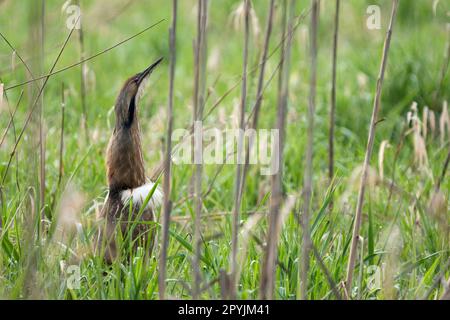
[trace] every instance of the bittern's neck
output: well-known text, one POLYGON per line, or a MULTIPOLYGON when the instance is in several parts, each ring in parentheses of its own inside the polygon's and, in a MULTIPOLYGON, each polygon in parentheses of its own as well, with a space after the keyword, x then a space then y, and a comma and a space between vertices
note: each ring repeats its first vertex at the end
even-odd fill
POLYGON ((144 184, 146 179, 142 152, 139 124, 136 118, 130 127, 116 127, 109 143, 107 154, 107 177, 110 190, 122 190, 131 188, 135 188, 144 184))

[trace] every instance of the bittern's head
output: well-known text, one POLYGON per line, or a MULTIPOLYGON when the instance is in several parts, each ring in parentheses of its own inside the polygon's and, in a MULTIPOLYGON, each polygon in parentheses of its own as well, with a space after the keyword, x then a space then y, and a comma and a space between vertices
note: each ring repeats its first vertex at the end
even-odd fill
POLYGON ((151 73, 162 60, 164 58, 159 58, 159 59, 142 72, 138 73, 127 80, 123 86, 117 98, 115 106, 116 120, 116 128, 120 127, 125 128, 130 128, 136 121, 136 110, 138 102, 143 93, 145 87, 148 79, 151 73))

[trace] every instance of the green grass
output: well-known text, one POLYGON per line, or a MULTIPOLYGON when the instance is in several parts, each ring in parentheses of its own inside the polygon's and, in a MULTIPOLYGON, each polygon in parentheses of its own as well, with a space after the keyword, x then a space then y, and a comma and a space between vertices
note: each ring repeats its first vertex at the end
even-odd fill
MULTIPOLYGON (((80 71, 78 67, 51 77, 44 93, 44 118, 46 137, 46 183, 44 204, 39 201, 39 154, 37 116, 33 119, 19 145, 1 189, 0 270, 0 298, 97 299, 158 299, 158 241, 151 258, 142 250, 135 251, 124 248, 122 257, 110 267, 91 253, 96 230, 95 214, 107 193, 104 158, 106 146, 114 124, 113 104, 123 82, 161 56, 167 59, 151 77, 151 84, 140 104, 140 112, 145 162, 149 173, 162 160, 168 96, 168 30, 171 18, 170 1, 133 1, 123 10, 120 1, 82 1, 86 55, 92 55, 126 38, 161 19, 166 20, 150 31, 89 62, 87 100, 89 139, 86 143, 81 121, 80 71), (57 231, 57 213, 68 209, 60 205, 68 201, 80 206, 81 229, 60 241, 57 231), (64 172, 62 183, 58 187, 62 81, 67 88, 64 139, 64 172), (64 266, 80 266, 81 284, 80 289, 69 289, 64 266), (63 195, 65 190, 83 195, 77 200, 63 195), (45 220, 40 224, 39 207, 45 220), (45 233, 37 226, 45 226, 45 233)), ((433 100, 444 59, 449 4, 441 0, 435 17, 430 1, 401 1, 390 53, 382 100, 382 116, 385 120, 378 125, 372 167, 378 173, 378 151, 381 141, 388 140, 392 147, 385 152, 384 175, 388 182, 396 169, 396 188, 388 208, 389 183, 377 183, 366 192, 361 235, 364 240, 363 256, 358 255, 353 286, 353 297, 364 299, 389 299, 390 284, 383 280, 379 289, 371 286, 373 265, 394 272, 394 297, 400 299, 422 297, 441 271, 448 280, 450 270, 442 270, 449 258, 449 218, 448 202, 450 183, 448 176, 442 183, 446 209, 440 220, 427 209, 449 148, 448 137, 442 146, 439 137, 426 139, 429 164, 427 173, 415 167, 412 135, 407 136, 394 168, 394 155, 411 102, 418 101, 420 113, 426 104, 439 115, 443 100, 449 100, 450 76, 446 76, 438 103, 433 100)), ((375 1, 382 7, 382 30, 365 29, 366 7, 374 1, 343 1, 337 71, 336 188, 330 188, 327 176, 328 113, 331 70, 331 50, 334 6, 332 1, 322 1, 319 36, 318 79, 311 230, 313 242, 336 284, 345 279, 357 193, 357 183, 350 178, 363 161, 371 112, 384 37, 389 15, 390 0, 375 1), (327 210, 331 195, 334 200, 333 211, 327 210)), ((308 16, 295 34, 292 51, 284 165, 283 187, 285 194, 301 195, 306 144, 306 117, 309 89, 309 68, 308 45, 304 36, 309 22, 308 16)), ((211 193, 203 200, 201 275, 205 285, 230 268, 232 213, 234 198, 235 165, 225 165, 215 181, 211 193)), ((31 30, 36 30, 32 2, 0 0, 0 30, 32 68, 36 76, 48 71, 68 33, 61 1, 46 1, 44 67, 39 71, 39 49, 30 45, 31 30)), ((167 268, 167 297, 190 299, 192 279, 194 200, 178 202, 188 196, 193 167, 189 165, 173 165, 173 200, 176 204, 172 211, 167 268)), ((230 15, 240 1, 210 1, 208 40, 209 53, 218 52, 218 61, 207 70, 207 85, 211 93, 206 110, 239 79, 242 67, 243 30, 234 30, 230 15)), ((193 40, 196 34, 196 1, 182 1, 179 6, 174 111, 174 128, 187 128, 192 120, 193 72, 193 40)), ((297 299, 301 229, 295 216, 301 208, 301 197, 286 220, 279 240, 275 292, 276 299, 297 299)), ((268 228, 265 216, 252 231, 239 281, 238 298, 253 299, 259 296, 260 269, 264 250, 258 242, 264 241, 268 228)), ((253 212, 268 213, 270 178, 259 175, 259 165, 250 167, 242 208, 244 224, 253 212)), ((23 87, 24 97, 4 143, 0 148, 0 179, 4 176, 10 154, 31 105, 33 85, 23 87)), ((26 71, 16 56, 15 69, 11 70, 11 49, 0 40, 0 81, 7 87, 27 80, 26 71)), ((204 126, 233 127, 234 104, 239 100, 239 85, 206 120, 204 126)), ((334 299, 330 286, 316 259, 311 257, 308 297, 312 299, 334 299)), ((276 76, 265 92, 259 128, 273 128, 276 117, 277 81, 276 76)), ((253 34, 250 46, 249 66, 254 66, 258 61, 266 20, 268 1, 253 1, 261 30, 257 40, 253 34)), ((75 32, 63 53, 57 69, 80 60, 77 36, 75 32)), ((200 295, 205 299, 221 298, 220 284, 216 281, 200 295)), ((203 186, 206 191, 220 165, 205 165, 203 186)), ((276 10, 271 50, 280 42, 280 7, 276 10)), ((249 80, 248 111, 254 103, 257 79, 253 75, 249 80)), ((20 87, 6 91, 12 111, 20 93, 20 87)), ((0 107, 1 135, 9 120, 8 106, 0 107)), ((266 78, 275 70, 279 57, 278 51, 268 62, 266 78)), ((438 298, 443 293, 440 286, 428 298, 438 298)), ((300 1, 297 12, 306 8, 308 1, 300 1)))

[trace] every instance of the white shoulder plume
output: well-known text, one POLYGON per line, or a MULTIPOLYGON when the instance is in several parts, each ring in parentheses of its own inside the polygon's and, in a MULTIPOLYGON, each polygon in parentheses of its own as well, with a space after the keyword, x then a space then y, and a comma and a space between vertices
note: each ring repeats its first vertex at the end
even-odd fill
MULTIPOLYGON (((149 182, 139 187, 132 189, 128 189, 121 192, 121 199, 124 204, 128 202, 131 198, 134 206, 140 206, 151 192, 155 184, 149 180, 149 182)), ((163 199, 163 194, 158 185, 147 204, 146 209, 150 209, 154 210, 161 206, 163 199)))

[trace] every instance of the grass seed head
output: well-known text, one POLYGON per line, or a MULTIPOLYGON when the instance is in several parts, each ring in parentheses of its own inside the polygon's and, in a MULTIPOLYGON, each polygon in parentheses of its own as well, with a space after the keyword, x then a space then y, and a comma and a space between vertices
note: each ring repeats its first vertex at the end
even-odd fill
MULTIPOLYGON (((349 201, 351 197, 355 195, 360 186, 362 173, 363 169, 363 165, 361 164, 354 169, 351 174, 347 181, 347 187, 345 191, 341 196, 339 201, 340 205, 343 209, 348 208, 349 201)), ((376 170, 372 167, 369 166, 368 169, 367 178, 365 184, 369 192, 373 192, 375 189, 375 187, 380 180, 376 170)))
POLYGON ((430 128, 432 136, 435 136, 436 128, 436 124, 435 115, 433 111, 431 109, 429 112, 429 118, 430 128))
MULTIPOLYGON (((240 31, 244 29, 245 21, 245 1, 241 1, 237 6, 232 12, 230 16, 230 19, 232 23, 233 27, 236 31, 240 31)), ((250 3, 249 17, 250 19, 251 29, 256 39, 261 33, 261 29, 260 25, 259 20, 253 7, 250 3)))
POLYGON ((428 206, 428 212, 430 216, 434 218, 440 228, 447 229, 449 225, 447 214, 448 210, 448 202, 445 197, 444 193, 440 190, 435 190, 432 194, 428 206))
POLYGON ((70 238, 77 230, 77 224, 80 224, 80 217, 81 211, 85 203, 85 195, 74 186, 70 184, 66 189, 62 196, 58 210, 58 217, 56 231, 55 235, 59 241, 64 241, 70 238))
POLYGON ((418 115, 418 110, 417 103, 414 101, 411 107, 411 111, 407 115, 407 120, 410 124, 412 128, 413 141, 414 155, 414 162, 419 169, 419 170, 423 170, 428 168, 428 158, 425 140, 422 134, 422 125, 420 119, 418 115))
POLYGON ((219 68, 221 59, 221 51, 219 46, 214 46, 216 47, 213 47, 207 61, 207 67, 208 71, 213 72, 215 72, 220 69, 219 68))
POLYGON ((385 150, 390 147, 389 141, 387 140, 383 140, 380 146, 378 158, 379 172, 379 176, 381 181, 383 180, 384 176, 384 158, 385 150))
POLYGON ((422 134, 424 139, 426 140, 427 137, 428 121, 429 108, 426 105, 423 110, 422 119, 422 134))
POLYGON ((385 299, 396 299, 397 295, 397 290, 395 282, 395 278, 398 273, 400 264, 400 255, 403 248, 403 243, 400 230, 398 226, 394 225, 391 232, 387 236, 386 245, 387 257, 385 266, 384 270, 383 283, 383 291, 385 299))
POLYGON ((359 72, 357 75, 357 82, 359 87, 361 91, 365 91, 367 88, 368 81, 368 77, 365 73, 359 72))

